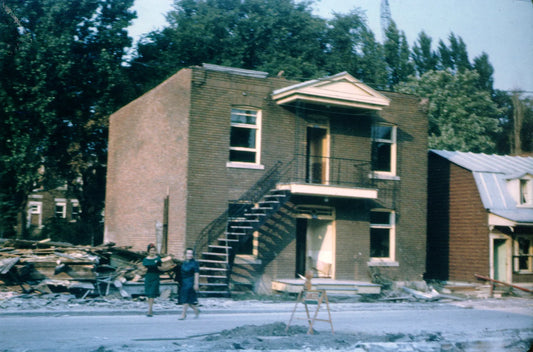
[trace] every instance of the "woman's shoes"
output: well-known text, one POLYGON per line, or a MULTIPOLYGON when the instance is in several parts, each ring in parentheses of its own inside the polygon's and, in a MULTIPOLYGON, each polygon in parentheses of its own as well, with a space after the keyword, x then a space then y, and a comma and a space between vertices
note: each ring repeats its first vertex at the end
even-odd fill
POLYGON ((186 319, 186 315, 181 317, 177 320, 185 320, 186 319))
POLYGON ((150 317, 154 316, 152 315, 154 314, 149 313, 145 316, 150 317))
POLYGON ((200 312, 200 310, 198 309, 196 309, 195 314, 195 319, 198 319, 200 312))

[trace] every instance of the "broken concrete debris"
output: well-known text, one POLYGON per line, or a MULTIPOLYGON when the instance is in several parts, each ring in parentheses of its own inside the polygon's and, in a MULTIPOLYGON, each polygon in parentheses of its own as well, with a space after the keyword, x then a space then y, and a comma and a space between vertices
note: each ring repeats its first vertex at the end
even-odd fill
MULTIPOLYGON (((147 270, 141 263, 145 253, 133 251, 129 248, 117 247, 113 244, 109 244, 97 246, 84 246, 65 243, 46 241, 12 240, 0 240, 0 290, 5 290, 23 293, 38 293, 42 294, 69 293, 79 298, 84 298, 88 296, 106 296, 114 294, 124 297, 143 294, 142 280, 147 270)), ((173 293, 177 293, 177 284, 173 279, 172 270, 180 263, 171 256, 166 256, 162 259, 163 267, 161 278, 162 290, 169 289, 173 293)))

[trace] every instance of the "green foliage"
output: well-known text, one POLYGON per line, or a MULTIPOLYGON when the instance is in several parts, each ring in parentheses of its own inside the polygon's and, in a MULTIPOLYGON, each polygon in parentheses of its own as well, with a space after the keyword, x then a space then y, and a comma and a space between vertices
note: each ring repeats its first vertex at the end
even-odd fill
MULTIPOLYGON (((119 106, 132 98, 122 64, 126 46, 132 45, 126 30, 135 15, 129 10, 134 0, 29 0, 25 1, 3 0, 0 9, 0 122, 0 191, 2 202, 16 208, 18 212, 24 212, 27 196, 36 186, 56 184, 58 180, 65 180, 70 183, 80 200, 83 216, 95 220, 94 214, 101 214, 106 175, 98 170, 105 168, 107 145, 107 116, 119 106), (96 202, 93 194, 87 195, 86 190, 95 191, 85 183, 83 189, 78 182, 80 178, 92 180, 102 189, 96 202), (92 196, 92 202, 86 202, 92 196)), ((2 223, 12 225, 11 213, 6 217, 4 212, 2 223)))
POLYGON ((418 78, 413 78, 397 86, 397 91, 414 94, 429 99, 428 115, 429 121, 429 148, 452 150, 491 153, 496 152, 496 145, 492 137, 495 134, 500 133, 499 118, 502 112, 492 100, 488 91, 475 88, 480 77, 477 72, 468 70, 454 74, 448 71, 430 71, 418 78))

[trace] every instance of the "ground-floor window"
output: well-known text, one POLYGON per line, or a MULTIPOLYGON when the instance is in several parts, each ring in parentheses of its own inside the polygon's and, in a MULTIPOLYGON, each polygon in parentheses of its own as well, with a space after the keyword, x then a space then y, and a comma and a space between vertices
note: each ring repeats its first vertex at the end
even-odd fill
POLYGON ((371 261, 395 261, 395 230, 394 211, 378 209, 379 210, 372 210, 370 214, 370 253, 371 261))
POLYGON ((515 258, 514 263, 515 271, 522 272, 533 272, 533 236, 518 236, 515 241, 514 252, 515 253, 514 258, 515 258))

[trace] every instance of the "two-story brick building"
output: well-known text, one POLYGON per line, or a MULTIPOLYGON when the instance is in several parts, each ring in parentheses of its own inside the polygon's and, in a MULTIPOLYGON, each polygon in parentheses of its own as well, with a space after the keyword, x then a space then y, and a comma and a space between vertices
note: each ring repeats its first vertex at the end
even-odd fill
POLYGON ((346 73, 305 82, 290 81, 280 77, 268 77, 267 73, 210 65, 181 70, 158 86, 113 114, 110 120, 105 236, 103 240, 143 250, 147 243, 156 241, 156 224, 163 224, 159 241, 163 251, 181 258, 185 247, 194 247, 202 261, 202 282, 214 290, 228 284, 227 274, 231 272, 231 283, 268 284, 277 280, 294 278, 308 270, 325 279, 370 281, 372 275, 379 274, 393 280, 421 280, 425 269, 426 231, 427 120, 417 97, 394 93, 377 92, 346 73))

